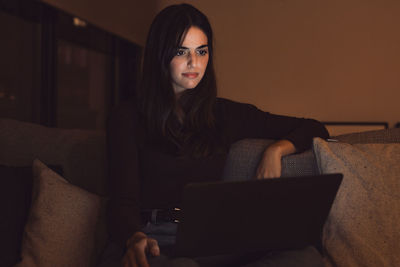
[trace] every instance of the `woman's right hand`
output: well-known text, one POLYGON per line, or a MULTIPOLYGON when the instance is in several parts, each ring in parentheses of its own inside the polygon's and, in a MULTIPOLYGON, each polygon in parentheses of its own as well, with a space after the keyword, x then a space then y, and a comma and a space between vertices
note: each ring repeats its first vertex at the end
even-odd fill
POLYGON ((149 238, 142 232, 136 232, 128 239, 127 244, 127 250, 122 260, 123 267, 149 267, 149 265, 146 257, 146 253, 150 253, 150 255, 155 256, 160 256, 160 250, 157 242, 155 239, 149 238))

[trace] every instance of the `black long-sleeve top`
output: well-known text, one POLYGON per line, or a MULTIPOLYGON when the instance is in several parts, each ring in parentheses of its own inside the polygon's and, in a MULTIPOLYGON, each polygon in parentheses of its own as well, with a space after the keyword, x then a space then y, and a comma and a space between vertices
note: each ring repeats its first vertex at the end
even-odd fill
MULTIPOLYGON (((141 221, 140 214, 140 209, 166 208, 179 207, 182 190, 185 184, 192 182, 213 181, 221 179, 228 150, 223 153, 215 153, 207 157, 198 159, 182 156, 171 153, 150 142, 146 134, 144 124, 133 104, 125 103, 112 112, 107 129, 107 143, 109 166, 109 175, 110 197, 108 212, 108 223, 109 231, 113 240, 123 246, 128 238, 135 232, 140 230, 141 221)), ((250 138, 285 139, 293 143, 297 152, 301 152, 311 147, 312 137, 329 138, 328 132, 322 124, 315 120, 276 115, 259 110, 255 106, 218 98, 215 107, 215 115, 217 128, 222 132, 224 142, 229 145, 241 139, 250 138)))

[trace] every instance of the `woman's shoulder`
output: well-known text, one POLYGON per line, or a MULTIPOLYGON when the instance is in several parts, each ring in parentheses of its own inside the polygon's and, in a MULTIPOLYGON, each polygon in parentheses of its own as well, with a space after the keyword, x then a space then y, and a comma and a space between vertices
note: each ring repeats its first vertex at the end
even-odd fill
POLYGON ((228 99, 219 97, 216 100, 216 106, 219 108, 232 108, 239 107, 247 104, 243 103, 228 99))
POLYGON ((224 98, 217 98, 216 103, 217 111, 220 112, 226 112, 231 113, 238 112, 242 113, 248 111, 257 110, 257 109, 254 105, 246 103, 236 101, 224 98))

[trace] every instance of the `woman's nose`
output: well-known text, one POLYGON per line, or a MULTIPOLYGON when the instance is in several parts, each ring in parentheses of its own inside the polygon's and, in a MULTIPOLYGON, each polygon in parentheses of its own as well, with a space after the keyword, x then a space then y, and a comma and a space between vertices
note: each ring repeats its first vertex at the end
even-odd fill
POLYGON ((188 66, 192 68, 196 66, 197 64, 197 58, 195 53, 189 53, 188 56, 188 66))

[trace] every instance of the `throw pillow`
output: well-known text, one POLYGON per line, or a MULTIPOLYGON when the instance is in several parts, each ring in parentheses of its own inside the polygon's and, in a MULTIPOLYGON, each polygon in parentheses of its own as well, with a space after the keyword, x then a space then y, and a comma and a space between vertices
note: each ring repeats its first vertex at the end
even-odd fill
POLYGON ((323 243, 328 266, 400 266, 400 144, 364 144, 352 145, 345 143, 326 142, 319 138, 315 138, 313 146, 319 168, 322 173, 343 173, 343 180, 325 225, 323 233, 323 243))
POLYGON ((52 266, 78 266, 90 266, 91 256, 93 245, 95 228, 99 214, 100 202, 100 198, 96 195, 86 191, 69 183, 56 173, 51 170, 39 160, 33 161, 33 174, 34 172, 32 204, 30 212, 25 230, 21 252, 22 261, 15 266, 39 266, 43 267, 52 266))
POLYGON ((32 181, 32 167, 16 167, 0 165, 0 176, 1 180, 0 193, 0 231, 1 235, 0 244, 0 266, 12 266, 20 260, 20 250, 25 223, 26 223, 31 201, 32 181))

